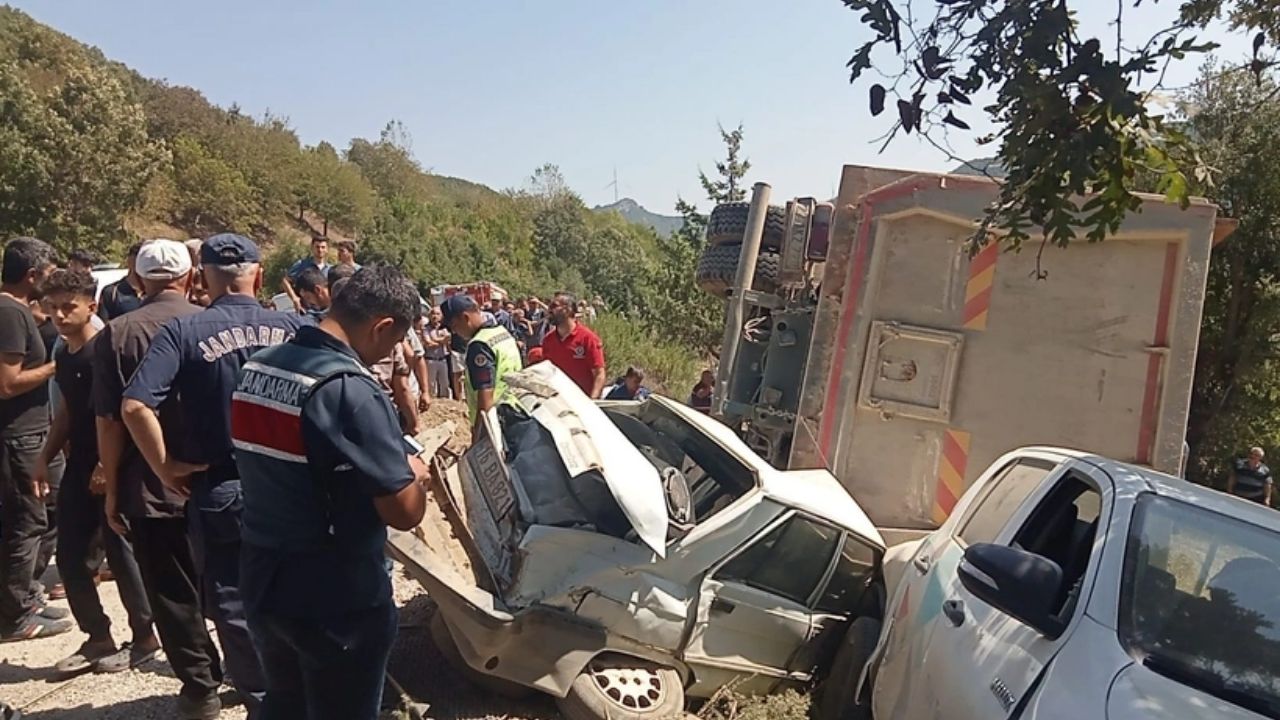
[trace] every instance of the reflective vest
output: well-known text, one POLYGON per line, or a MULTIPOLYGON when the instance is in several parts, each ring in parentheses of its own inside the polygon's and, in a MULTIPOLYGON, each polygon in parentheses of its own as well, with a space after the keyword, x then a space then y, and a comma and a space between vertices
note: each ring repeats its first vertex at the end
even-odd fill
MULTIPOLYGON (((518 345, 510 333, 504 327, 497 326, 481 328, 469 341, 468 348, 474 343, 483 343, 491 349, 496 358, 496 364, 493 390, 494 394, 495 404, 506 403, 518 405, 518 401, 509 388, 505 380, 507 375, 520 371, 523 367, 518 345)), ((474 427, 478 412, 476 391, 469 388, 468 399, 470 421, 474 427)))
POLYGON ((309 463, 302 431, 302 414, 313 391, 327 380, 344 375, 368 377, 372 393, 384 398, 370 372, 357 359, 337 351, 285 343, 259 351, 241 369, 231 405, 231 431, 244 497, 242 538, 259 547, 292 552, 303 552, 339 548, 356 552, 377 551, 385 537, 345 534, 331 513, 330 482, 339 482, 343 467, 320 468, 309 463))

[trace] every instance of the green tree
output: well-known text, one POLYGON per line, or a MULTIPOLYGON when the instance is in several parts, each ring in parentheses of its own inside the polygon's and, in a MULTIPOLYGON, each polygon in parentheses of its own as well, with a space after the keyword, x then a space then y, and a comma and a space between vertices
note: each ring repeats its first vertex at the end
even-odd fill
POLYGON ((1272 93, 1278 88, 1273 78, 1240 71, 1224 72, 1210 64, 1202 74, 1202 80, 1184 99, 1186 132, 1200 144, 1206 159, 1221 171, 1216 185, 1205 189, 1226 215, 1240 220, 1236 232, 1212 251, 1187 436, 1191 452, 1189 472, 1193 478, 1212 484, 1223 481, 1231 457, 1256 443, 1280 449, 1280 274, 1280 108, 1275 102, 1258 106, 1251 102, 1259 93, 1272 93))
MULTIPOLYGON (((1116 231, 1122 218, 1140 205, 1135 193, 1149 176, 1170 200, 1186 203, 1190 187, 1208 183, 1212 164, 1203 160, 1196 142, 1168 120, 1158 106, 1168 65, 1215 48, 1195 36, 1210 22, 1224 15, 1238 31, 1257 30, 1247 68, 1257 77, 1272 62, 1264 46, 1280 42, 1280 6, 1273 0, 1181 0, 1179 18, 1163 28, 1145 18, 1152 4, 1118 2, 1104 37, 1081 32, 1073 3, 1066 0, 943 0, 922 12, 907 0, 842 0, 871 29, 871 39, 858 46, 848 63, 854 83, 874 68, 878 78, 867 87, 870 115, 889 111, 892 122, 885 144, 898 134, 914 132, 948 153, 948 132, 967 132, 974 117, 984 114, 997 129, 977 141, 996 145, 996 158, 1007 174, 998 199, 973 237, 984 243, 989 229, 1005 230, 1015 246, 1045 227, 1044 240, 1065 245, 1081 230, 1094 242, 1116 231), (1094 195, 1081 204, 1075 198, 1094 195)), ((1274 94, 1259 92, 1244 100, 1248 108, 1274 100, 1274 94)))
POLYGON ((721 125, 717 128, 726 147, 726 156, 724 160, 716 161, 715 166, 718 178, 712 179, 699 169, 699 180, 709 199, 716 204, 742 201, 747 196, 742 181, 751 167, 749 160, 741 157, 742 142, 745 135, 741 122, 733 131, 726 131, 721 125))
POLYGON ((164 158, 161 149, 149 140, 141 108, 134 103, 114 76, 69 52, 52 57, 0 58, 0 184, 0 233, 7 235, 26 233, 39 235, 65 250, 78 245, 98 245, 122 233, 122 215, 141 203, 147 183, 164 158))
POLYGON ((186 135, 177 137, 172 144, 173 157, 172 174, 173 184, 172 219, 190 229, 210 232, 225 231, 248 232, 258 219, 254 189, 239 170, 209 151, 200 141, 186 135))
POLYGON ((423 170, 413 155, 410 136, 400 121, 391 121, 385 126, 376 142, 358 138, 352 140, 346 153, 346 159, 358 166, 376 192, 385 199, 401 196, 422 199, 423 170))

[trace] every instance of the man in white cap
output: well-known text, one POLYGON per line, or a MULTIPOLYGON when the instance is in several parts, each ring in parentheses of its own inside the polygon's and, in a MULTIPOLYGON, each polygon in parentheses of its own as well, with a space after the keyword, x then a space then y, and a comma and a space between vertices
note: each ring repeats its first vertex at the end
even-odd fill
MULTIPOLYGON (((221 657, 207 630, 202 612, 198 576, 184 510, 186 498, 166 488, 130 439, 120 413, 125 386, 143 360, 155 336, 171 320, 200 313, 202 308, 187 301, 193 275, 190 253, 183 244, 168 240, 153 240, 139 249, 136 268, 145 290, 145 300, 139 308, 111 321, 96 341, 93 385, 99 452, 107 487, 106 512, 109 526, 117 533, 130 535, 163 650, 182 685, 177 716, 183 720, 217 717, 221 707, 217 692, 222 683, 221 657)), ((187 435, 174 397, 157 407, 157 417, 166 435, 177 441, 187 435)))

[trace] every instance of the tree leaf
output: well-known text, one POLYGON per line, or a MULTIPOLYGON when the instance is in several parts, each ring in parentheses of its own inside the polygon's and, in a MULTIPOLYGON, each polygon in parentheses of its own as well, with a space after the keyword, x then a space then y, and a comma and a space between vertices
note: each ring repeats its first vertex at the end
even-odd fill
POLYGON ((885 88, 879 84, 875 84, 871 86, 869 93, 870 97, 870 111, 873 116, 877 116, 883 112, 885 104, 886 94, 885 88))
POLYGON ((969 130, 971 126, 956 117, 952 112, 949 111, 943 119, 943 122, 957 128, 965 130, 969 130))
POLYGON ((915 112, 912 104, 908 101, 900 98, 897 102, 897 108, 900 122, 905 132, 909 134, 913 129, 915 118, 915 112))

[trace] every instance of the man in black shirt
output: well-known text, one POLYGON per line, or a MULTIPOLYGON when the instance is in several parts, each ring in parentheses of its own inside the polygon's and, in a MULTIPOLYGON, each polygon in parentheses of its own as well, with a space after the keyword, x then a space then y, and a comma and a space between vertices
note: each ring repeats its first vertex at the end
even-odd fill
POLYGON ((1247 458, 1236 460, 1233 473, 1228 482, 1227 492, 1272 507, 1273 493, 1273 480, 1270 469, 1263 461, 1265 456, 1262 447, 1252 447, 1247 458))
POLYGON ((118 650, 110 632, 110 621, 103 610, 95 584, 96 564, 90 556, 94 537, 105 524, 102 494, 91 489, 91 479, 98 464, 95 418, 91 408, 93 351, 98 332, 94 324, 96 282, 88 271, 57 270, 43 284, 44 303, 63 340, 55 359, 55 379, 61 392, 51 428, 37 466, 37 484, 45 484, 51 462, 69 445, 69 453, 58 494, 57 562, 74 618, 89 638, 75 653, 54 665, 60 675, 66 676, 94 669, 103 672, 121 672, 153 658, 161 649, 152 629, 152 615, 131 546, 124 537, 109 531, 102 538, 133 632, 133 642, 118 650))
POLYGON ((48 527, 46 506, 35 478, 36 465, 50 427, 49 384, 54 369, 29 307, 41 282, 54 267, 54 252, 48 244, 32 238, 16 238, 6 243, 0 275, 0 641, 18 641, 67 632, 73 627, 69 620, 48 618, 36 589, 34 573, 37 566, 40 542, 48 527))
POLYGON ((128 272, 124 278, 103 288, 99 301, 98 314, 106 322, 138 308, 142 301, 139 290, 142 286, 136 272, 136 260, 142 243, 138 243, 131 246, 128 251, 126 262, 128 272))
MULTIPOLYGON (((190 253, 173 241, 157 240, 144 245, 138 264, 147 299, 138 309, 113 320, 95 340, 93 378, 94 409, 97 416, 98 448, 107 490, 106 511, 108 524, 117 534, 130 536, 163 648, 181 685, 177 716, 183 720, 217 718, 221 708, 217 692, 223 680, 220 655, 210 636, 201 609, 198 577, 184 509, 185 498, 165 488, 129 438, 120 413, 124 389, 150 347, 153 338, 169 320, 201 312, 201 308, 186 299, 192 279, 190 253)), ((177 408, 177 397, 171 397, 156 409, 166 439, 176 447, 189 437, 177 408)))

